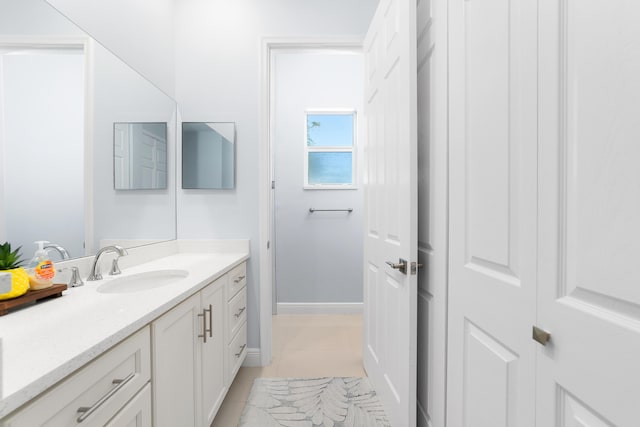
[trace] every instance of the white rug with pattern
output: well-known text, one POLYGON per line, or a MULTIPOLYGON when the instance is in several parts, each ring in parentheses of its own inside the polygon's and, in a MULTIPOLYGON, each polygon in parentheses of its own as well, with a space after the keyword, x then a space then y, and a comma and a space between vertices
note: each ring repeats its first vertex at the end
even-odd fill
POLYGON ((330 427, 391 427, 383 408, 367 378, 343 377, 328 377, 308 379, 282 378, 256 378, 239 423, 239 427, 311 427, 315 426, 330 427))

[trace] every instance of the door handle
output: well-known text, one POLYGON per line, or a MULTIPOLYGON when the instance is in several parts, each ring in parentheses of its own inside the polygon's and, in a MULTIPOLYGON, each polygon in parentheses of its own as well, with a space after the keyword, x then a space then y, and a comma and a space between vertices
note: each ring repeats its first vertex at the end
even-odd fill
POLYGON ((537 342, 544 346, 546 346, 548 342, 551 338, 551 334, 548 332, 536 326, 533 326, 532 338, 537 342))
POLYGON ((407 275, 407 261, 401 258, 400 258, 397 264, 390 261, 386 261, 386 264, 390 266, 391 268, 396 269, 402 273, 407 275))

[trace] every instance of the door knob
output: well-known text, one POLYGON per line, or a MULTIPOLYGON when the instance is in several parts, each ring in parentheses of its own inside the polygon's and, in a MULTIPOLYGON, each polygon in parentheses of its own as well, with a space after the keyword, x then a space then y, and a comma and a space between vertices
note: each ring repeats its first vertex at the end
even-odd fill
POLYGON ((532 336, 534 340, 544 346, 547 344, 551 337, 550 333, 536 326, 533 326, 533 331, 532 336))
POLYGON ((397 264, 390 261, 386 261, 386 264, 390 266, 391 268, 399 270, 402 274, 407 274, 407 261, 401 258, 400 258, 397 264))

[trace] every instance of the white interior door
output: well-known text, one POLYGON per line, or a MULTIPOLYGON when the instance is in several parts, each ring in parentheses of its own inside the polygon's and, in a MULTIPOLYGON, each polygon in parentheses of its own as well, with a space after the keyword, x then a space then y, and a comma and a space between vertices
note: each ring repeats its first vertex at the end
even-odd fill
POLYGON ((531 338, 531 329, 535 321, 536 275, 536 239, 537 67, 537 10, 536 3, 526 0, 455 0, 449 2, 450 102, 449 130, 450 134, 450 224, 447 422, 448 427, 467 426, 489 427, 512 426, 533 426, 535 421, 535 344, 531 338))
POLYGON ((615 0, 603 7, 593 2, 546 0, 540 2, 540 205, 539 278, 538 325, 552 334, 546 347, 539 346, 538 367, 538 426, 638 426, 640 397, 640 272, 638 265, 640 246, 640 123, 638 116, 640 101, 640 6, 639 2, 615 0))
POLYGON ((448 150, 447 35, 447 0, 418 0, 417 5, 417 33, 421 35, 417 41, 418 118, 418 256, 425 269, 418 271, 418 340, 417 425, 421 427, 444 427, 446 412, 446 377, 448 245, 448 150))
POLYGON ((381 0, 364 43, 365 59, 365 115, 367 140, 366 145, 365 187, 364 322, 364 366, 384 405, 392 425, 412 427, 416 422, 416 373, 417 277, 411 273, 411 263, 417 261, 417 137, 416 114, 416 2, 411 0, 381 0), (400 258, 410 263, 405 273, 390 267, 386 262, 399 263, 400 258))

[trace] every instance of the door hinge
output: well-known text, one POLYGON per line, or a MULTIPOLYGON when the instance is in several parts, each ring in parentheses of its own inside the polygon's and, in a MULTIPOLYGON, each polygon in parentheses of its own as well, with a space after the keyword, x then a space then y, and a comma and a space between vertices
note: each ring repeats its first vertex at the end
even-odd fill
POLYGON ((275 181, 272 181, 271 184, 271 188, 274 189, 275 189, 275 181))

